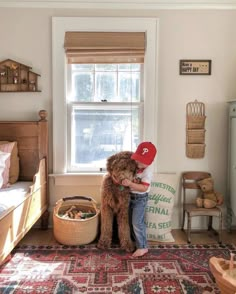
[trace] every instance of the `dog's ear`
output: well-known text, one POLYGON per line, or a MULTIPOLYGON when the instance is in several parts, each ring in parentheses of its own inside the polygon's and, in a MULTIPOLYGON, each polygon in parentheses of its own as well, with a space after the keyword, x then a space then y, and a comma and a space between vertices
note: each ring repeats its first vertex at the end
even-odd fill
POLYGON ((113 155, 111 155, 111 156, 107 158, 107 162, 106 167, 108 172, 111 173, 113 169, 113 163, 117 155, 115 154, 113 155))

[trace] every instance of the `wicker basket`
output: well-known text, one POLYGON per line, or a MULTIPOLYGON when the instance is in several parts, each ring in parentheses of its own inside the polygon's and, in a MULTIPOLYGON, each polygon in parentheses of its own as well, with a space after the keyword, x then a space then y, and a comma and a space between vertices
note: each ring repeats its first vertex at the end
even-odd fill
POLYGON ((205 115, 205 107, 204 103, 200 102, 199 103, 196 99, 194 102, 191 102, 186 105, 186 114, 187 114, 186 118, 187 128, 190 129, 204 129, 206 116, 205 115))
POLYGON ((187 143, 192 144, 203 144, 205 141, 205 130, 203 129, 187 129, 187 143))
POLYGON ((93 198, 85 196, 74 196, 72 197, 66 197, 58 201, 54 209, 53 216, 53 228, 54 236, 57 241, 62 244, 69 245, 79 245, 88 244, 95 240, 97 236, 98 232, 99 219, 100 211, 98 208, 97 203, 93 198), (67 211, 71 206, 75 206, 84 212, 94 211, 95 215, 89 218, 85 219, 66 219, 59 215, 67 211))
POLYGON ((196 100, 193 102, 191 102, 186 105, 186 128, 187 126, 186 135, 186 156, 190 158, 203 158, 205 154, 205 118, 206 120, 205 111, 205 104, 196 100))
POLYGON ((186 147, 186 156, 190 158, 203 158, 205 154, 205 144, 187 144, 186 147))
MULTIPOLYGON (((209 261, 209 263, 210 269, 222 294, 235 294, 236 292, 236 282, 235 278, 230 275, 229 268, 229 261, 222 258, 212 257, 211 257, 209 261)), ((236 264, 233 264, 233 271, 235 271, 236 269, 236 264)))
POLYGON ((199 116, 187 115, 187 128, 190 129, 204 129, 206 116, 204 115, 200 116, 199 114, 199 116))

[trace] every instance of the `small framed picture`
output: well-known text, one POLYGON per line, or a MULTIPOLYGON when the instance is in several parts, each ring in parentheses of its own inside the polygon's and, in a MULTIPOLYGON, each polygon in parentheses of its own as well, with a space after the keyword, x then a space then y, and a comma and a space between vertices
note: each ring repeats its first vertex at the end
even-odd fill
POLYGON ((184 60, 180 60, 179 67, 179 74, 182 75, 211 75, 211 60, 191 60, 188 59, 184 60))

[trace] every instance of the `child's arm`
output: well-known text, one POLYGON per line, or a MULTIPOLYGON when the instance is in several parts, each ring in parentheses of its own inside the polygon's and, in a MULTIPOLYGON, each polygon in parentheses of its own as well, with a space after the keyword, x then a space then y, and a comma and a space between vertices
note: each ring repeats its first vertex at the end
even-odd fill
POLYGON ((130 188, 131 190, 141 192, 145 192, 147 191, 149 186, 147 185, 145 185, 141 183, 135 183, 127 179, 125 179, 122 181, 122 185, 130 188))

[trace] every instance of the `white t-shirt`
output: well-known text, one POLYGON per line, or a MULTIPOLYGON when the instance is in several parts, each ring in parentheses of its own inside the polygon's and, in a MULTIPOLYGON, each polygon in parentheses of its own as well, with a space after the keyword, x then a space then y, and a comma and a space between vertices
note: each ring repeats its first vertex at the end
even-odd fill
MULTIPOLYGON (((151 186, 151 182, 153 174, 153 167, 154 166, 150 165, 145 168, 146 169, 141 169, 137 170, 135 177, 135 182, 142 184, 148 187, 147 191, 145 193, 149 193, 151 186)), ((132 190, 129 192, 136 194, 144 194, 144 193, 139 191, 132 190)))

